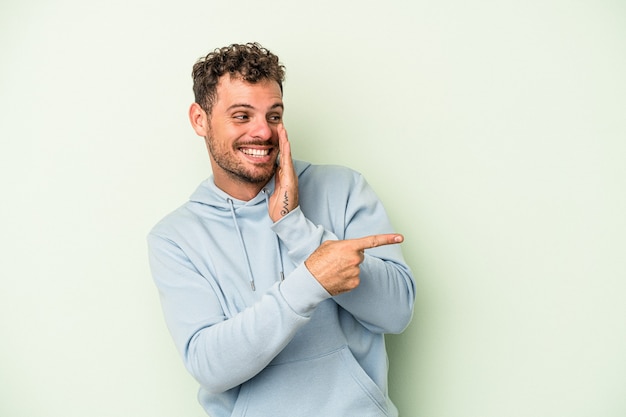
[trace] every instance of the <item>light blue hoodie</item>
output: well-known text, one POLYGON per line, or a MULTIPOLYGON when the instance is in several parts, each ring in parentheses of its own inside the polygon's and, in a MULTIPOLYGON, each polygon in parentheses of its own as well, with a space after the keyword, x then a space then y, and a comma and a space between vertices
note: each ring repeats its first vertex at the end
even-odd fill
POLYGON ((273 179, 255 198, 247 202, 234 199, 215 186, 212 177, 203 182, 184 205, 160 221, 148 236, 152 274, 159 290, 166 322, 187 369, 200 382, 199 401, 211 417, 295 417, 398 416, 397 410, 388 397, 387 388, 388 367, 383 334, 402 332, 411 320, 414 298, 414 280, 398 245, 389 245, 367 250, 361 268, 360 285, 353 291, 332 297, 307 270, 303 262, 324 240, 356 238, 393 231, 382 204, 361 175, 346 168, 334 166, 318 166, 294 160, 299 183, 299 207, 274 224, 268 216, 267 200, 275 188, 273 179))

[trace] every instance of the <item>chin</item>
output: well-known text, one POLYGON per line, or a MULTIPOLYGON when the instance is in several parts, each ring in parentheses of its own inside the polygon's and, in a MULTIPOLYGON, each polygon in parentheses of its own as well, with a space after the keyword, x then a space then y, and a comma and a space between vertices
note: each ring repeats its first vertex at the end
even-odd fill
POLYGON ((249 171, 244 173, 239 173, 239 177, 243 180, 250 183, 259 184, 264 184, 270 181, 274 175, 277 167, 274 163, 272 166, 262 170, 258 169, 249 171))

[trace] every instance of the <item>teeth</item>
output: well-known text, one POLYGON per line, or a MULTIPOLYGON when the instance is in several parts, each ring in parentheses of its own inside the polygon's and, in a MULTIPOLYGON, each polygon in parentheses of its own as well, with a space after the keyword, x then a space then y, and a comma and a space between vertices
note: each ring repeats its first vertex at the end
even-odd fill
POLYGON ((265 156, 269 155, 269 149, 255 149, 245 148, 241 150, 243 153, 248 155, 262 157, 260 156, 265 156))

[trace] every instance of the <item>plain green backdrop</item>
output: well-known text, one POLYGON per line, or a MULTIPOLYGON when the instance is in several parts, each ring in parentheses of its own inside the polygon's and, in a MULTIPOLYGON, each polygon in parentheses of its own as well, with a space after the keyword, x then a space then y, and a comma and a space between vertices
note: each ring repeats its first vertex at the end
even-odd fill
POLYGON ((4 0, 0 6, 0 227, 0 415, 4 417, 202 417, 195 398, 197 384, 186 373, 167 333, 147 264, 145 236, 153 224, 184 201, 210 170, 205 148, 188 124, 186 113, 191 100, 191 65, 210 50, 234 42, 258 41, 279 55, 288 69, 285 87, 286 123, 296 158, 346 165, 363 172, 383 201, 397 230, 405 234, 404 253, 418 280, 415 319, 404 334, 388 338, 391 394, 403 417, 624 417, 626 408, 626 7, 623 1, 594 0, 360 1, 152 1, 4 0))

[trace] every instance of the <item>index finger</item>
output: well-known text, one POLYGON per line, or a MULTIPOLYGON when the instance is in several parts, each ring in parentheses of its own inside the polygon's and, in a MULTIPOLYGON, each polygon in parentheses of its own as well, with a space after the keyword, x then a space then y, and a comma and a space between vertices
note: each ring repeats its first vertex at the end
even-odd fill
POLYGON ((291 163, 291 155, 290 144, 288 138, 287 131, 282 123, 278 125, 277 131, 279 139, 279 149, 281 162, 286 163, 291 163))
POLYGON ((404 239, 403 235, 395 233, 385 234, 372 235, 360 238, 355 239, 351 239, 355 246, 356 250, 363 250, 385 245, 401 243, 404 239))

